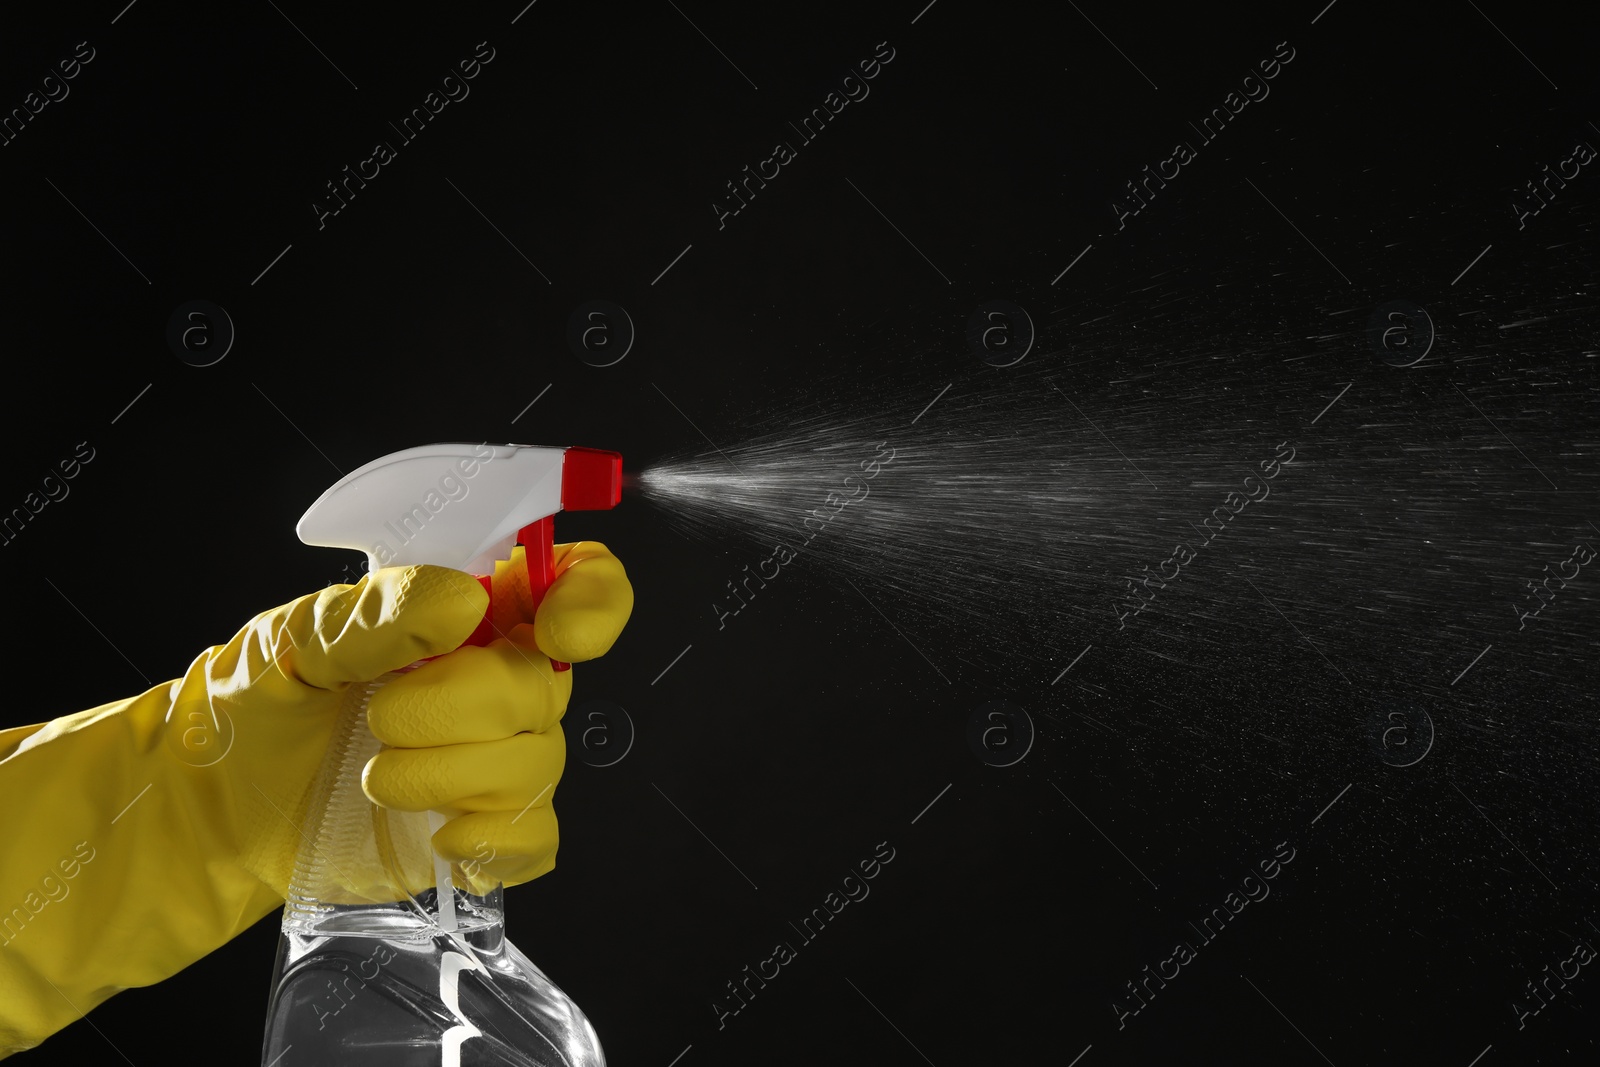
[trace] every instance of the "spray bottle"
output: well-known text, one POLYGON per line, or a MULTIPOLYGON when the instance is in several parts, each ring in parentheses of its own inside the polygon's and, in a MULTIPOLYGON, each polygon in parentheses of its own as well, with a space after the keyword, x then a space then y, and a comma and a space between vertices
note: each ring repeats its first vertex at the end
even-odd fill
MULTIPOLYGON (((462 870, 433 853, 430 836, 446 821, 440 814, 390 811, 369 802, 361 788, 362 768, 382 747, 367 725, 366 710, 374 692, 420 662, 348 690, 313 796, 285 908, 263 1048, 263 1067, 478 1067, 604 1067, 604 1056, 593 1028, 578 1007, 505 937, 501 886, 475 896, 462 870)), ((308 544, 364 551, 370 568, 428 563, 473 573, 488 590, 496 561, 509 559, 515 542, 525 547, 533 607, 552 582, 553 515, 560 510, 609 510, 621 500, 621 455, 596 449, 500 445, 437 444, 404 450, 368 463, 331 486, 300 519, 296 533, 308 544)), ((495 635, 488 612, 466 644, 486 645, 495 635)))

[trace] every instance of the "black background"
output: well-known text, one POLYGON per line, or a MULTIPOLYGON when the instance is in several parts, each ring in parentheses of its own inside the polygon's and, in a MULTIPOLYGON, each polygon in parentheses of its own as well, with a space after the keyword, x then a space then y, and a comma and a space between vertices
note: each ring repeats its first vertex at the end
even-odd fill
MULTIPOLYGON (((1161 649, 1115 641, 1104 608, 1032 621, 1034 645, 995 650, 982 627, 942 626, 918 644, 935 661, 979 662, 946 680, 823 568, 806 569, 719 633, 706 606, 751 557, 684 540, 643 504, 558 519, 559 539, 602 539, 625 561, 639 598, 632 622, 607 659, 578 668, 574 707, 600 697, 626 706, 639 735, 625 760, 600 769, 571 758, 560 792, 561 866, 508 896, 511 935, 590 1015, 614 1064, 853 1063, 1590 1063, 1600 980, 1586 972, 1520 1032, 1512 1007, 1526 981, 1595 938, 1594 595, 1577 583, 1539 642, 1516 634, 1507 605, 1541 565, 1594 518, 1593 176, 1586 170, 1520 232, 1510 205, 1521 185, 1594 131, 1593 35, 1561 12, 1507 4, 1073 5, 534 5, 294 7, 114 2, 4 15, 2 105, 10 109, 84 39, 97 56, 0 156, 6 247, 6 510, 85 439, 97 458, 4 549, 16 679, 5 725, 32 723, 142 691, 264 609, 337 579, 350 560, 296 541, 294 519, 342 471, 415 443, 483 438, 612 447, 634 467, 766 427, 796 405, 837 405, 893 430, 929 403, 979 405, 1040 370, 1061 370, 1089 411, 1139 411, 1166 440, 1122 445, 1146 472, 1181 452, 1190 420, 1238 426, 1240 462, 1271 454, 1265 436, 1316 442, 1328 491, 1374 535, 1372 576, 1328 583, 1297 618, 1318 656, 1256 601, 1161 649), (1284 40, 1296 51, 1271 88, 1120 234, 1106 203, 1284 40), (1282 841, 1297 851, 1274 885, 1120 1032, 1112 1001, 1282 841), (709 204, 883 40, 896 53, 854 105, 721 231, 709 204), (882 841, 897 853, 856 903, 721 1030, 710 1004, 882 841), (496 55, 456 102, 320 230, 310 203, 483 40, 496 55), (1438 736, 1424 763, 1391 768, 1366 743, 1369 709, 1328 672, 1335 661, 1358 680, 1427 694, 1438 736), (1030 308, 1042 336, 1029 364, 996 370, 966 349, 967 314, 996 296, 1030 308), (1372 307, 1402 297, 1428 306, 1441 340, 1426 368, 1379 363, 1361 331, 1372 307), (615 367, 585 366, 563 340, 572 308, 598 297, 627 307, 639 339, 615 367), (1039 737, 1017 766, 984 766, 966 740, 971 710, 998 696, 1030 709, 1039 737), (238 337, 221 363, 190 367, 164 341, 172 309, 198 298, 226 307, 238 337), (1439 491, 1425 461, 1378 484, 1359 457, 1415 454, 1447 436, 1474 444, 1439 491), (1375 636, 1360 606, 1408 570, 1438 579, 1375 636), (1456 540, 1447 565, 1412 540, 1413 520, 1456 540), (1206 350, 1152 384, 1166 344, 1206 350), (1491 578, 1484 561, 1520 545, 1524 555, 1491 578), (1073 324, 1103 316, 1092 352, 1073 324), (1496 416, 1493 433, 1450 385, 1496 416)), ((165 984, 122 993, 18 1062, 255 1062, 277 928, 275 915, 165 984)), ((1315 571, 1312 541, 1272 549, 1315 571)), ((1178 512, 1202 514, 1220 494, 1197 488, 1178 512)))

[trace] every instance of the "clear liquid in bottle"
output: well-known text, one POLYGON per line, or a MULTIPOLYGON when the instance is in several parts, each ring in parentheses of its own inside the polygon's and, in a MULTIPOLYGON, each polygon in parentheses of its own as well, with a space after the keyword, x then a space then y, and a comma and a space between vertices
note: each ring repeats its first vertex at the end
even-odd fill
POLYGON ((463 871, 436 858, 429 842, 439 817, 390 811, 371 804, 360 787, 362 768, 382 747, 366 725, 366 708, 372 694, 395 674, 349 689, 333 742, 319 778, 285 908, 263 1046, 262 1067, 605 1067, 597 1035, 579 1008, 505 936, 502 888, 475 895, 463 871))

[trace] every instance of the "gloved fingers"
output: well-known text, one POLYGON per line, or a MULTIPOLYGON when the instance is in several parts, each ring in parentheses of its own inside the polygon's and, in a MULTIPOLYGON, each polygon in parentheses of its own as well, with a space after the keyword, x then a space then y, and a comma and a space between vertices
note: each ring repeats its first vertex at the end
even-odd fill
POLYGON ((395 679, 374 693, 368 708, 368 723, 375 736, 388 745, 409 750, 489 741, 525 732, 543 733, 562 718, 572 689, 571 672, 554 672, 549 659, 537 648, 533 626, 521 625, 484 647, 462 647, 395 679))
POLYGON ((381 569, 367 574, 353 586, 336 585, 293 603, 273 638, 274 655, 284 674, 319 689, 337 689, 349 683, 368 681, 419 659, 449 652, 469 637, 482 619, 488 603, 484 590, 472 576, 446 567, 419 565, 381 569))
POLYGON ((460 816, 446 823, 432 837, 433 848, 441 857, 459 864, 476 892, 485 892, 497 882, 513 885, 530 881, 554 868, 558 841, 558 823, 553 809, 547 804, 520 813, 502 811, 474 813, 460 816))
POLYGON ((369 800, 394 810, 417 812, 433 810, 449 814, 488 811, 520 811, 548 803, 565 765, 565 742, 559 723, 543 733, 522 733, 490 741, 417 749, 387 748, 368 760, 361 783, 369 800))
POLYGON ((551 658, 569 663, 594 659, 610 649, 628 620, 634 603, 633 590, 620 561, 601 543, 586 541, 554 546, 554 581, 536 611, 535 627, 538 646, 551 658))

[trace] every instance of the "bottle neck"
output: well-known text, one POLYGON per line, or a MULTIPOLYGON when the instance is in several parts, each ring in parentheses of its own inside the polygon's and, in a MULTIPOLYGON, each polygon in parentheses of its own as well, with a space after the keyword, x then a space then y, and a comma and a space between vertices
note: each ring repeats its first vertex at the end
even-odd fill
POLYGON ((334 736, 311 795, 303 843, 296 860, 284 915, 284 929, 314 935, 320 932, 409 936, 445 935, 500 926, 503 922, 503 892, 497 884, 480 895, 472 890, 483 884, 471 862, 452 864, 435 855, 431 839, 445 818, 435 813, 411 813, 380 807, 367 798, 360 783, 367 763, 383 749, 367 723, 367 709, 374 693, 403 673, 421 666, 419 661, 367 683, 351 686, 342 702, 334 736))

